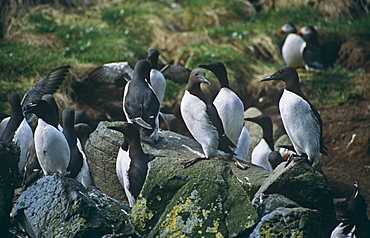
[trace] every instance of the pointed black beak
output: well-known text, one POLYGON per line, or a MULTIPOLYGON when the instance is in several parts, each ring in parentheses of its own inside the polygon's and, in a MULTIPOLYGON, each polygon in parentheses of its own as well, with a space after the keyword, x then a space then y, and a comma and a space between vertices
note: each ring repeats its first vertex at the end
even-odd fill
POLYGON ((269 81, 277 79, 276 78, 276 76, 272 75, 267 77, 266 77, 260 80, 260 82, 269 81))

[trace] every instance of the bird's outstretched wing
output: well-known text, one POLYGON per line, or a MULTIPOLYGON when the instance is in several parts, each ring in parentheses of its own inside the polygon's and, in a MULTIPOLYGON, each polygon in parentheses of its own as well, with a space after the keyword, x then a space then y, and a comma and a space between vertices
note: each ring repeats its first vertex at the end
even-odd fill
POLYGON ((43 95, 48 94, 53 94, 58 90, 60 86, 63 82, 68 72, 69 72, 70 66, 63 66, 53 70, 36 84, 34 87, 25 94, 21 102, 22 110, 27 121, 30 122, 33 118, 34 114, 30 113, 25 113, 26 108, 28 104, 34 103, 41 99, 43 95))
POLYGON ((187 84, 191 71, 190 69, 180 66, 179 66, 168 64, 159 71, 164 75, 165 79, 168 79, 178 84, 187 84))
POLYGON ((88 78, 97 81, 110 82, 120 86, 120 85, 124 85, 131 80, 134 71, 132 66, 127 62, 118 62, 116 63, 108 63, 96 68, 91 72, 89 73, 88 78))

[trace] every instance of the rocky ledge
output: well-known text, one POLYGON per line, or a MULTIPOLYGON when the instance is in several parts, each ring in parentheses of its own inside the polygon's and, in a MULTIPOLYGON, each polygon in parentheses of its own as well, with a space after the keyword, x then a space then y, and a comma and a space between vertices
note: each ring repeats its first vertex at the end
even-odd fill
POLYGON ((154 157, 149 165, 147 178, 137 202, 131 210, 128 206, 124 191, 115 174, 115 163, 118 150, 123 138, 120 133, 107 129, 107 126, 117 125, 124 122, 101 122, 97 128, 90 136, 85 148, 96 187, 87 189, 72 179, 55 176, 44 177, 21 194, 13 209, 12 213, 15 223, 21 224, 31 237, 44 237, 58 235, 70 237, 227 237, 328 237, 336 222, 333 202, 331 192, 322 173, 300 160, 282 163, 271 173, 260 167, 252 165, 246 170, 238 169, 230 158, 222 156, 200 161, 185 169, 181 165, 181 161, 201 155, 201 148, 197 142, 184 136, 168 131, 160 130, 160 135, 164 138, 155 144, 142 142, 143 150, 154 157))

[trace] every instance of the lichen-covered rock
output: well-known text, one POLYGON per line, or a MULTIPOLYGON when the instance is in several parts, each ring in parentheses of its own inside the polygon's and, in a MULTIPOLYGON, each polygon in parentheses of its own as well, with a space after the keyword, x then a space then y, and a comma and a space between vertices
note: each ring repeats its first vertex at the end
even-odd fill
MULTIPOLYGON (((115 198, 120 201, 125 202, 127 201, 123 188, 118 179, 115 170, 116 159, 120 145, 123 141, 123 137, 121 133, 117 133, 107 128, 107 126, 119 125, 125 122, 100 122, 96 130, 90 136, 86 146, 86 152, 89 158, 89 164, 92 176, 96 186, 98 188, 110 196, 115 198)), ((182 168, 181 163, 184 160, 196 157, 203 156, 201 147, 196 141, 187 137, 170 131, 160 130, 159 133, 162 138, 158 143, 153 144, 142 141, 142 145, 144 152, 158 158, 171 158, 170 162, 161 172, 162 175, 167 172, 171 172, 176 168, 182 168)), ((242 184, 248 195, 252 197, 257 190, 261 185, 270 172, 264 170, 259 167, 251 165, 250 169, 244 171, 239 169, 234 166, 230 166, 232 171, 242 184)))
POLYGON ((256 193, 253 199, 253 204, 257 198, 258 200, 261 193, 268 194, 272 194, 276 193, 281 194, 302 206, 306 208, 315 209, 319 211, 321 215, 323 224, 322 227, 327 228, 329 231, 336 223, 336 219, 332 194, 328 186, 325 178, 323 174, 315 170, 305 160, 293 160, 290 162, 283 162, 275 169, 265 181, 265 182, 256 193))
POLYGON ((291 208, 295 207, 299 207, 299 205, 295 202, 284 196, 280 194, 266 194, 260 193, 258 198, 253 200, 253 204, 255 207, 260 218, 273 211, 280 207, 291 208))
POLYGON ((229 166, 236 166, 222 159, 223 158, 200 161, 185 170, 178 164, 178 160, 167 158, 158 158, 150 163, 150 168, 147 179, 141 194, 132 210, 131 216, 132 222, 138 232, 145 237, 178 237, 185 236, 190 237, 211 235, 214 237, 234 237, 245 230, 253 227, 258 222, 258 216, 252 205, 249 201, 249 197, 239 182, 233 174, 229 166))
POLYGON ((32 237, 101 237, 102 235, 116 232, 119 233, 133 234, 133 227, 130 225, 128 213, 130 209, 118 201, 107 196, 97 189, 87 190, 78 182, 73 179, 54 175, 44 177, 39 180, 22 193, 15 204, 11 213, 12 217, 23 226, 28 234, 32 237))
MULTIPOLYGON (((106 128, 107 126, 105 122, 100 122, 98 126, 94 132, 90 134, 89 138, 86 143, 85 150, 86 154, 90 161, 88 161, 92 177, 94 181, 95 186, 103 192, 116 199, 120 201, 124 201, 127 200, 125 194, 116 174, 115 170, 117 154, 122 143, 123 137, 121 133, 114 133, 110 130, 106 128)), ((114 122, 109 125, 116 126, 122 124, 122 122, 114 122)))
POLYGON ((270 213, 264 216, 250 235, 249 237, 252 238, 276 237, 285 238, 297 237, 308 238, 318 238, 325 237, 322 232, 321 223, 321 218, 320 213, 316 210, 306 208, 298 207, 293 208, 278 208, 270 213))

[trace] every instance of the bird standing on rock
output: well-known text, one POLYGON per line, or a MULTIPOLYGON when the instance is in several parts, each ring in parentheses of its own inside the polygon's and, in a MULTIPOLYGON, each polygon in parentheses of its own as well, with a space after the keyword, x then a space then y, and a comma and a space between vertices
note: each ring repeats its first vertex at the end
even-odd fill
POLYGON ((257 123, 262 128, 263 132, 263 137, 257 146, 253 149, 251 157, 251 162, 256 165, 260 166, 269 171, 273 170, 272 166, 268 160, 268 157, 271 152, 274 151, 273 134, 273 125, 270 117, 266 115, 259 115, 259 116, 251 118, 245 118, 245 120, 257 123))
POLYGON ((116 172, 117 176, 125 191, 130 207, 133 207, 145 181, 147 174, 149 158, 149 155, 145 154, 141 146, 140 137, 139 131, 136 125, 130 123, 126 123, 116 127, 109 127, 107 128, 121 132, 124 136, 124 141, 119 149, 116 162, 116 172))
POLYGON ((293 67, 287 66, 278 70, 272 75, 262 79, 261 81, 280 80, 285 82, 286 86, 280 99, 279 104, 279 109, 283 124, 296 152, 300 156, 307 156, 308 160, 312 163, 323 154, 326 155, 322 134, 322 120, 318 112, 315 108, 309 101, 300 89, 298 72, 293 67))
POLYGON ((33 132, 25 117, 23 115, 20 98, 18 94, 13 93, 8 95, 8 101, 11 107, 11 115, 0 137, 2 142, 7 143, 13 142, 20 147, 20 159, 18 163, 18 167, 20 172, 22 172, 24 168, 26 161, 26 155, 29 143, 33 140, 33 132))
POLYGON ((191 72, 185 92, 180 105, 180 109, 182 117, 188 129, 194 138, 201 145, 205 158, 200 158, 200 157, 184 161, 182 164, 186 168, 200 159, 207 159, 220 154, 219 150, 233 155, 234 153, 235 146, 225 133, 221 120, 216 108, 210 99, 203 92, 200 87, 200 83, 210 84, 206 77, 205 72, 199 69, 195 69, 191 72))
POLYGON ((287 35, 283 44, 281 51, 283 59, 286 65, 287 66, 298 67, 302 67, 304 66, 304 62, 302 56, 301 49, 303 45, 305 42, 302 37, 296 34, 297 30, 293 23, 287 23, 280 28, 278 32, 278 35, 287 35))
POLYGON ((38 123, 35 131, 34 138, 35 147, 37 158, 45 176, 46 175, 57 173, 58 174, 65 175, 70 159, 70 151, 68 143, 65 137, 62 132, 58 128, 58 119, 53 111, 51 107, 45 100, 40 100, 36 103, 32 104, 28 106, 26 112, 29 113, 34 113, 38 118, 38 123))
POLYGON ((124 90, 123 101, 123 110, 128 122, 136 124, 140 126, 140 135, 145 139, 156 143, 159 139, 158 131, 159 129, 159 124, 158 115, 160 108, 160 103, 157 96, 152 87, 148 82, 150 77, 149 75, 151 70, 151 67, 148 61, 144 60, 141 60, 136 63, 134 70, 132 80, 127 83, 124 90))
POLYGON ((230 88, 226 69, 224 64, 220 62, 215 62, 205 65, 199 65, 199 67, 207 69, 213 72, 218 79, 221 88, 218 93, 213 102, 221 119, 225 132, 225 133, 236 146, 235 153, 234 157, 245 161, 247 157, 249 149, 250 141, 250 135, 244 123, 244 106, 241 100, 230 88))

